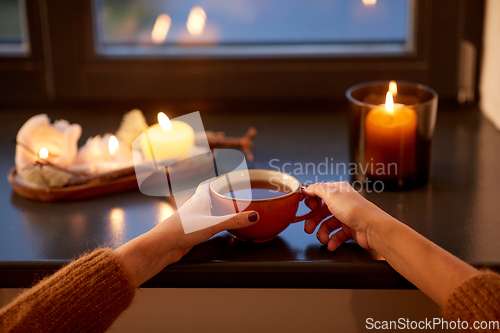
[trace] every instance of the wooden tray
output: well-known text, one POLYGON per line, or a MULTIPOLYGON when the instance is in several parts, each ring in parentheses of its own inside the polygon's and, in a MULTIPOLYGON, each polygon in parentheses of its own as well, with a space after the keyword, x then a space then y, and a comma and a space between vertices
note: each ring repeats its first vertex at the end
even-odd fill
POLYGON ((135 174, 107 180, 103 180, 99 182, 93 182, 82 184, 62 187, 42 188, 36 188, 27 186, 16 181, 16 169, 14 166, 8 173, 7 178, 14 192, 20 196, 28 199, 45 202, 58 201, 69 201, 99 196, 112 193, 138 189, 138 184, 135 174))
MULTIPOLYGON (((28 199, 45 202, 60 201, 69 201, 99 196, 119 192, 138 189, 138 185, 134 167, 113 171, 108 174, 100 176, 98 181, 91 180, 87 182, 79 184, 75 184, 62 187, 38 188, 26 185, 17 181, 16 172, 16 168, 14 167, 8 173, 7 178, 14 192, 20 196, 28 199)), ((250 150, 253 145, 252 139, 257 133, 254 127, 250 127, 244 137, 236 138, 228 138, 221 132, 216 133, 212 132, 206 132, 208 140, 211 149, 218 148, 232 148, 241 149, 244 153, 249 161, 253 161, 253 156, 250 150)), ((211 158, 201 163, 188 165, 183 164, 178 166, 176 170, 176 179, 179 180, 189 179, 208 171, 214 167, 213 155, 216 152, 212 151, 211 158)), ((144 181, 141 185, 145 185, 144 181)))
MULTIPOLYGON (((7 178, 14 192, 22 197, 33 200, 46 202, 57 201, 68 201, 82 199, 131 190, 139 189, 134 167, 130 167, 118 170, 99 176, 94 179, 88 179, 85 183, 77 184, 73 184, 61 187, 37 188, 18 182, 16 175, 16 168, 12 167, 7 178)), ((196 163, 178 165, 176 172, 176 180, 182 180, 191 179, 212 169, 214 161, 210 158, 203 161, 196 163)), ((159 185, 153 181, 150 185, 159 185)), ((143 185, 147 183, 147 180, 143 180, 143 185)))

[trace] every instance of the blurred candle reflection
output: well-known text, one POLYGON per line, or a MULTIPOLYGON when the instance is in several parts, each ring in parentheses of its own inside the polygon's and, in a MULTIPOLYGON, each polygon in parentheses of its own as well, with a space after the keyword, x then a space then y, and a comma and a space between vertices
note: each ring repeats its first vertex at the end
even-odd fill
POLYGON ((188 17, 187 23, 186 24, 188 32, 192 35, 198 35, 202 34, 205 27, 206 19, 206 13, 201 7, 197 6, 192 8, 188 17))
POLYGON ((152 31, 151 34, 152 42, 155 44, 162 44, 165 40, 169 31, 171 24, 171 19, 169 15, 165 14, 160 14, 157 18, 152 31))
POLYGON ((113 208, 110 212, 110 230, 112 235, 115 240, 116 241, 122 243, 124 238, 125 214, 125 213, 122 208, 115 207, 117 208, 113 208))
POLYGON ((367 7, 375 6, 377 1, 378 0, 362 0, 364 5, 367 7))
POLYGON ((166 202, 162 202, 159 202, 158 209, 157 220, 157 224, 161 223, 163 221, 172 215, 173 215, 174 211, 174 210, 173 206, 166 202))
POLYGON ((75 212, 77 213, 71 214, 69 216, 70 226, 71 232, 74 237, 79 240, 84 238, 83 237, 85 236, 86 228, 87 223, 85 214, 84 214, 80 212, 75 212))

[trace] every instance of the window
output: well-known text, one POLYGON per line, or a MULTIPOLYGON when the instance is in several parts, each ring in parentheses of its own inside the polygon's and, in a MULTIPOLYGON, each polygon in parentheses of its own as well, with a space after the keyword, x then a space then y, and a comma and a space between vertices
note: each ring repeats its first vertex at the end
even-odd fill
POLYGON ((0 56, 11 56, 16 55, 20 56, 27 55, 29 51, 29 47, 27 39, 26 30, 24 1, 20 0, 0 0, 0 56))
POLYGON ((321 100, 344 99, 345 91, 354 84, 373 80, 392 79, 418 82, 433 87, 443 99, 456 98, 458 89, 458 72, 461 42, 465 40, 477 48, 477 59, 481 59, 481 51, 484 1, 472 0, 166 0, 58 0, 42 1, 0 0, 0 106, 13 106, 122 101, 129 105, 175 101, 213 105, 227 102, 257 100, 321 100))
POLYGON ((413 1, 409 0, 317 0, 301 1, 279 0, 145 0, 94 0, 95 46, 98 54, 114 56, 184 56, 188 55, 203 56, 308 56, 348 54, 406 54, 412 50, 413 1))

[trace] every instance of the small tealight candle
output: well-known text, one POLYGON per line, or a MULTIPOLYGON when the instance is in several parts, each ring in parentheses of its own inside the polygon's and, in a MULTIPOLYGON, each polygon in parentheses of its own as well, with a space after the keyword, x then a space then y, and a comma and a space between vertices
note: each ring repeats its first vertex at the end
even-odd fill
POLYGON ((48 150, 46 149, 48 148, 42 147, 39 152, 39 158, 43 160, 46 160, 48 158, 49 154, 48 150))
POLYGON ((108 155, 103 157, 99 163, 96 163, 97 173, 100 174, 110 172, 128 167, 132 165, 132 161, 129 156, 125 156, 121 154, 119 142, 115 135, 111 135, 108 140, 107 149, 108 155))
POLYGON ((108 150, 111 156, 114 156, 117 152, 119 148, 119 143, 117 139, 113 134, 109 139, 108 142, 108 150))
POLYGON ((70 171, 83 172, 91 174, 101 174, 129 167, 133 165, 132 156, 131 152, 125 146, 122 148, 118 139, 114 135, 106 134, 103 137, 99 136, 89 138, 83 147, 80 148, 79 152, 74 164, 69 167, 70 171))
POLYGON ((78 149, 77 144, 81 134, 81 126, 77 124, 70 124, 65 120, 57 120, 53 125, 46 114, 40 114, 34 116, 27 120, 19 130, 16 137, 17 147, 16 145, 15 162, 17 172, 22 176, 27 166, 45 159, 59 168, 68 168, 74 161, 78 149))
POLYGON ((153 159, 158 160, 179 160, 187 157, 188 150, 194 145, 195 139, 195 134, 193 128, 188 124, 184 122, 174 120, 170 121, 168 117, 162 112, 158 113, 158 124, 152 126, 141 136, 140 143, 142 153, 147 160, 153 159))

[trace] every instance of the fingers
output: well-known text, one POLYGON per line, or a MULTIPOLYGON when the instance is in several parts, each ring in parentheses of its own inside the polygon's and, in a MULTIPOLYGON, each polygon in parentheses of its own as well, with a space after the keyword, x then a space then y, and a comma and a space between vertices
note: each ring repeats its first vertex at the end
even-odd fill
POLYGON ((341 224, 339 220, 333 216, 323 222, 319 228, 316 235, 321 244, 327 244, 329 241, 329 235, 334 231, 340 228, 341 224))
MULTIPOLYGON (((315 210, 318 206, 318 199, 317 201, 314 197, 306 196, 304 201, 307 207, 308 207, 312 210, 315 210)), ((303 195, 302 193, 301 195, 303 195)))
POLYGON ((350 239, 352 239, 346 233, 344 229, 340 229, 340 230, 333 234, 330 238, 328 242, 327 249, 330 251, 334 251, 341 245, 350 239))
POLYGON ((327 245, 327 249, 330 251, 334 251, 341 245, 353 237, 347 234, 341 222, 333 216, 323 222, 317 232, 317 237, 320 243, 327 245), (333 231, 337 231, 330 236, 329 236, 333 231))
MULTIPOLYGON (((304 225, 304 231, 309 234, 312 234, 318 225, 319 224, 326 218, 332 215, 327 205, 323 203, 319 212, 311 218, 307 219, 304 225)), ((315 201, 317 200, 312 199, 315 201)))
POLYGON ((205 213, 205 214, 209 214, 211 204, 210 185, 215 178, 211 178, 200 183, 192 197, 186 202, 184 204, 185 206, 188 202, 196 206, 194 208, 205 213), (195 203, 192 202, 195 201, 195 203))
POLYGON ((210 181, 205 181, 198 185, 195 194, 183 205, 190 204, 189 206, 194 206, 190 209, 194 209, 208 215, 210 212, 211 201, 210 188, 210 181))
POLYGON ((332 183, 316 183, 308 186, 302 189, 303 193, 309 196, 317 196, 321 198, 326 201, 328 197, 333 195, 336 193, 340 193, 344 191, 349 191, 354 190, 350 184, 346 182, 336 182, 332 183))
POLYGON ((327 196, 328 192, 328 188, 329 184, 325 183, 317 183, 309 185, 301 190, 303 193, 309 196, 317 196, 322 198, 323 199, 327 196))
POLYGON ((214 178, 212 178, 207 180, 206 180, 199 184, 196 190, 195 195, 202 194, 209 194, 210 185, 214 178))
POLYGON ((226 230, 240 229, 241 228, 248 227, 258 222, 259 218, 259 214, 254 211, 246 211, 235 214, 232 214, 223 216, 211 217, 216 218, 222 221, 213 226, 213 230, 214 234, 226 230))

